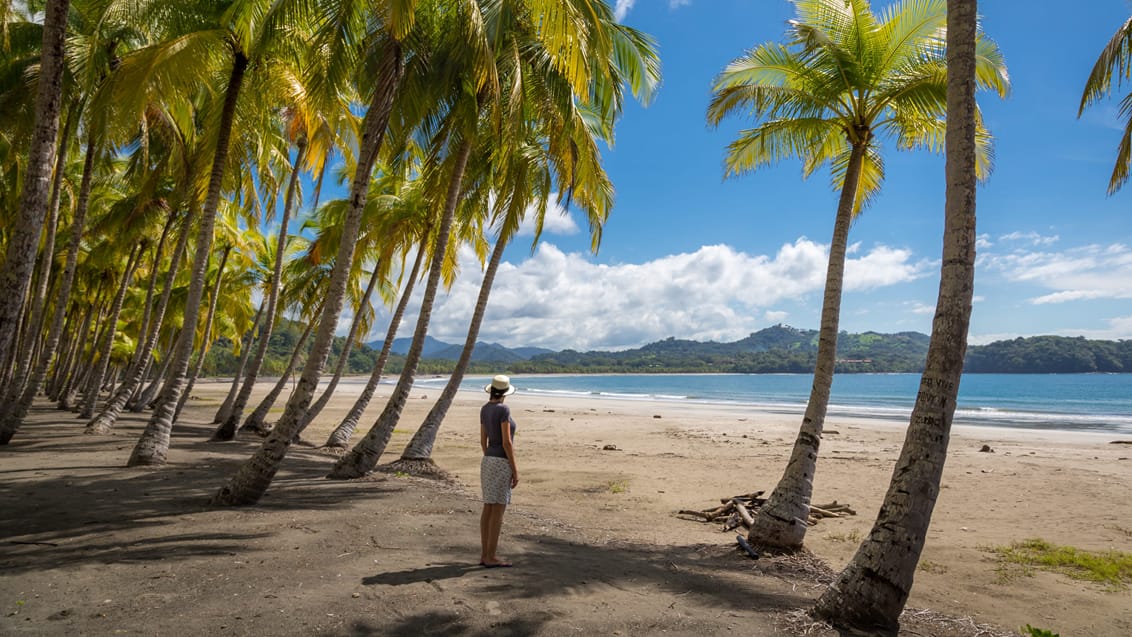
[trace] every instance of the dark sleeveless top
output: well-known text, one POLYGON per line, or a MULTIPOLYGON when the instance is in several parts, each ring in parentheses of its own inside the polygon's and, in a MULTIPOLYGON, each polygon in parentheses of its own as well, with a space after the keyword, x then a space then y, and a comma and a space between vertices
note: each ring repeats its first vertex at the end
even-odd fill
POLYGON ((488 442, 485 456, 508 458, 503 445, 503 438, 501 428, 503 422, 510 422, 510 432, 513 438, 516 430, 516 424, 510 415, 510 407, 504 404, 488 402, 482 407, 480 412, 481 428, 486 428, 488 442))

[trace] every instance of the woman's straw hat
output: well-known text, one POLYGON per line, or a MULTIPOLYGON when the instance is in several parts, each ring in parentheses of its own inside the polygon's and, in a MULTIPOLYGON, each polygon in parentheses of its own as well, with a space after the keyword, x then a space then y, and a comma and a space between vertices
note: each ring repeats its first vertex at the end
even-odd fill
POLYGON ((497 393, 501 392, 505 396, 513 394, 516 390, 514 386, 510 384, 510 380, 508 376, 504 375, 495 375, 490 385, 485 386, 484 391, 489 393, 494 390, 497 393))

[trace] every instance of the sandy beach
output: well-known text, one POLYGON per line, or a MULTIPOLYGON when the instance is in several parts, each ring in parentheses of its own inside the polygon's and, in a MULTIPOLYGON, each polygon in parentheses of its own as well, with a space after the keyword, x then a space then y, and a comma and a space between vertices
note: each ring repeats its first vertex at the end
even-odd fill
MULTIPOLYGON (((303 436, 312 445, 296 445, 262 503, 241 509, 209 509, 204 502, 259 443, 252 437, 225 444, 207 443, 211 419, 227 387, 221 382, 201 381, 176 431, 168 466, 155 471, 123 468, 145 418, 124 417, 112 437, 85 436, 74 415, 40 403, 15 440, 0 452, 0 634, 292 635, 543 634, 837 634, 799 623, 798 613, 819 594, 830 573, 842 568, 873 523, 903 439, 903 427, 889 420, 829 418, 815 480, 814 502, 846 502, 858 515, 822 521, 808 531, 809 560, 743 559, 735 549, 734 534, 677 516, 678 509, 705 509, 727 496, 773 488, 782 471, 801 417, 723 406, 522 395, 507 399, 519 426, 516 441, 521 481, 504 521, 501 551, 516 567, 486 571, 478 567, 478 409, 484 396, 461 392, 440 433, 433 459, 454 478, 449 484, 383 472, 351 483, 323 479, 335 456, 318 447, 354 400, 360 385, 347 385, 303 436)), ((1132 448, 1111 435, 958 427, 954 432, 941 492, 911 598, 902 635, 1007 635, 1030 623, 1070 636, 1114 637, 1132 634, 1132 594, 1048 572, 1000 568, 990 549, 1034 537, 1087 550, 1132 550, 1132 448)), ((383 462, 396 459, 439 392, 414 390, 383 462)), ((391 387, 382 385, 357 436, 371 425, 391 387)))

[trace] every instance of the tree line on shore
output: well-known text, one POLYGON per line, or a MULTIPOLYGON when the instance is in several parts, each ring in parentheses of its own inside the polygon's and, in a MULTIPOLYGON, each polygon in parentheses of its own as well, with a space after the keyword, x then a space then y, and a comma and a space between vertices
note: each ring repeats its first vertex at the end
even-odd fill
MULTIPOLYGON (((563 351, 537 354, 524 358, 501 347, 478 347, 466 369, 471 374, 493 374, 501 369, 513 374, 568 373, 812 373, 815 361, 818 332, 779 325, 761 330, 740 341, 725 343, 686 340, 670 338, 637 348, 618 351, 563 351), (483 358, 479 356, 480 348, 488 352, 483 358)), ((993 342, 968 348, 963 373, 1047 374, 1052 373, 1132 373, 1132 340, 1102 340, 1046 335, 993 342)), ((895 333, 839 333, 836 367, 837 373, 918 373, 923 371, 929 336, 916 332, 895 333)), ((277 376, 283 373, 304 326, 286 320, 272 337, 263 366, 266 375, 277 376)), ((211 376, 230 376, 237 372, 239 359, 230 340, 216 343, 205 362, 204 373, 211 376)), ((347 351, 346 375, 369 374, 381 351, 361 343, 347 351)), ((418 365, 419 374, 450 374, 455 369, 456 359, 425 354, 418 365)), ((405 357, 393 352, 385 366, 390 374, 400 373, 405 357)), ((340 336, 332 345, 332 355, 339 358, 346 342, 340 336)))

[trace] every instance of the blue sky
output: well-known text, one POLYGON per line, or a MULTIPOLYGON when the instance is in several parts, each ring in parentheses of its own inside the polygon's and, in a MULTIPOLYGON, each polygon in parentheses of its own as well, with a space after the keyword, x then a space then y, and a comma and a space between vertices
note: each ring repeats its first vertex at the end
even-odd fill
MULTIPOLYGON (((653 35, 659 43, 664 72, 661 89, 647 109, 631 103, 617 127, 616 145, 605 153, 606 167, 617 189, 617 199, 598 254, 590 254, 588 234, 569 213, 553 217, 533 254, 528 236, 509 248, 495 284, 480 339, 513 347, 533 345, 556 349, 623 349, 669 337, 730 341, 779 322, 810 330, 818 327, 827 250, 837 196, 825 171, 803 181, 799 163, 790 162, 727 181, 722 180, 724 147, 747 122, 737 118, 713 130, 704 123, 712 79, 727 63, 752 46, 782 39, 793 6, 784 0, 620 0, 615 4, 623 22, 653 35)), ((1132 184, 1111 198, 1105 194, 1119 136, 1118 99, 1098 104, 1079 120, 1076 115, 1082 86, 1102 46, 1132 12, 1127 0, 1088 0, 1071 8, 1054 0, 1011 1, 981 1, 984 31, 1003 49, 1013 85, 1011 96, 979 95, 987 124, 996 139, 996 170, 978 194, 979 255, 970 341, 975 344, 1019 336, 1053 334, 1118 339, 1132 338, 1132 184)), ((840 327, 851 332, 929 331, 937 291, 943 215, 943 158, 932 154, 901 152, 885 145, 886 182, 878 198, 853 227, 840 327)), ((449 342, 462 342, 481 279, 479 266, 465 253, 463 275, 434 311, 430 335, 449 342)), ((416 318, 415 302, 400 333, 410 335, 416 318)), ((384 313, 372 338, 384 335, 384 313)))

